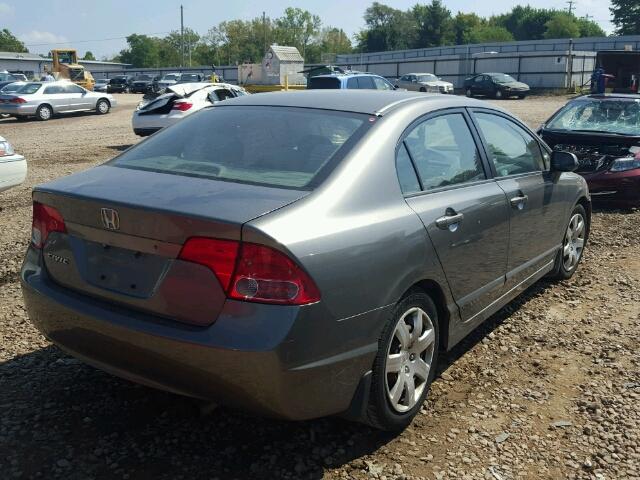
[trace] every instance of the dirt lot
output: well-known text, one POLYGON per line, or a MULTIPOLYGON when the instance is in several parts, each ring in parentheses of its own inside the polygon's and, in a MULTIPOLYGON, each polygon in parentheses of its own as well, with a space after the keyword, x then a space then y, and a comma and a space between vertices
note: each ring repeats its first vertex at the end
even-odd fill
MULTIPOLYGON (((195 401, 131 384, 82 364, 60 352, 31 327, 23 306, 18 280, 19 266, 30 235, 30 190, 35 184, 98 164, 137 141, 130 128, 131 113, 140 96, 120 95, 121 105, 108 116, 82 115, 43 123, 0 120, 0 130, 30 162, 27 184, 0 195, 0 478, 131 479, 137 478, 198 479, 282 478, 479 479, 640 478, 640 301, 640 212, 597 211, 594 216, 591 241, 579 271, 573 280, 560 284, 539 283, 488 321, 485 325, 441 359, 443 364, 424 409, 409 429, 395 437, 337 419, 292 423, 264 420, 223 408, 211 412, 195 401)), ((556 97, 499 102, 535 127, 565 101, 556 97)))

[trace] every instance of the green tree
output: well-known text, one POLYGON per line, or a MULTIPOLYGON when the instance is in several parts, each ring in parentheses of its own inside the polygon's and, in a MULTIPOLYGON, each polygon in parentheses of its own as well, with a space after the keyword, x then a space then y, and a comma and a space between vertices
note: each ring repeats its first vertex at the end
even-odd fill
POLYGON ((451 12, 443 5, 441 0, 432 0, 430 4, 421 5, 417 4, 412 8, 411 13, 417 25, 417 32, 414 47, 418 48, 439 46, 453 43, 455 39, 455 34, 451 12))
POLYGON ((0 51, 13 52, 28 53, 28 50, 22 41, 15 37, 8 29, 4 28, 5 29, 0 30, 0 51))
POLYGON ((126 38, 129 47, 119 53, 120 62, 132 64, 135 67, 158 67, 164 65, 160 63, 159 52, 159 39, 145 35, 132 34, 126 38))
POLYGON ((558 12, 553 18, 546 23, 546 30, 543 36, 548 39, 569 38, 576 38, 580 36, 580 31, 574 16, 567 13, 562 13, 558 12))
POLYGON ((358 46, 360 51, 376 51, 393 50, 410 48, 415 42, 416 25, 414 19, 406 12, 385 5, 375 1, 365 12, 364 17, 366 28, 357 34, 358 46))
POLYGON ((640 34, 640 2, 637 0, 611 0, 611 5, 610 9, 612 16, 612 21, 616 26, 616 33, 620 35, 636 35, 640 34))
POLYGON ((294 46, 298 48, 303 57, 305 57, 307 47, 310 43, 312 38, 317 37, 320 32, 321 22, 320 17, 300 8, 289 7, 284 10, 284 15, 276 20, 276 35, 282 44, 290 46, 294 46))
POLYGON ((472 29, 469 33, 469 37, 470 43, 504 42, 512 41, 514 38, 512 34, 504 27, 493 25, 481 25, 472 29))
POLYGON ((83 56, 82 60, 95 61, 96 59, 94 55, 91 51, 86 51, 85 55, 83 56))
POLYGON ((170 52, 165 52, 165 56, 173 59, 177 58, 178 63, 174 63, 174 65, 181 65, 185 66, 190 65, 190 56, 192 57, 193 50, 200 40, 200 35, 191 29, 185 27, 183 36, 180 31, 173 31, 163 39, 170 50, 170 52))
POLYGON ((602 37, 606 36, 606 33, 596 22, 583 18, 576 19, 580 34, 580 37, 602 37))
POLYGON ((554 17, 554 10, 533 8, 534 7, 528 6, 516 6, 510 12, 491 18, 489 23, 506 28, 513 36, 515 40, 537 40, 545 38, 544 35, 547 29, 546 24, 554 17))
POLYGON ((471 31, 483 25, 483 19, 474 13, 468 13, 459 12, 453 19, 453 30, 455 39, 455 43, 459 45, 471 43, 470 35, 471 31))

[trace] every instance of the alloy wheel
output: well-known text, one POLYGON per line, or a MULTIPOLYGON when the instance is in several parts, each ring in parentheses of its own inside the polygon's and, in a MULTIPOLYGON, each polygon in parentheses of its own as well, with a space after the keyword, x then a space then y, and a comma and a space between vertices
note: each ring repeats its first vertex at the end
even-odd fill
POLYGON ((395 411, 403 413, 412 409, 420 399, 426 387, 432 363, 436 339, 434 326, 430 317, 425 311, 417 307, 413 307, 403 314, 397 323, 387 352, 385 371, 387 396, 392 407, 395 411))
POLYGON ((572 216, 566 231, 563 247, 563 265, 566 271, 571 271, 576 267, 581 257, 584 248, 586 231, 584 218, 581 213, 577 213, 572 216))

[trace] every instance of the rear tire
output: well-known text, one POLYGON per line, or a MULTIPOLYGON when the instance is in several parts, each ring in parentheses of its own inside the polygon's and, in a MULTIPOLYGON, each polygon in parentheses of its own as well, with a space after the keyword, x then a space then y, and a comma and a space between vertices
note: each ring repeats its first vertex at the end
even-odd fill
POLYGON ((425 93, 426 93, 426 88, 424 87, 420 87, 419 91, 425 93))
POLYGON ((465 92, 465 95, 470 98, 474 97, 473 96, 473 94, 471 88, 467 88, 465 92))
POLYGON ((563 240, 562 246, 556 256, 554 268, 548 276, 553 280, 565 280, 571 278, 576 271, 581 260, 588 240, 589 225, 586 213, 584 207, 578 203, 574 208, 570 216, 563 240))
POLYGON ((48 105, 43 105, 39 106, 36 112, 36 116, 38 120, 42 121, 46 121, 50 120, 53 115, 53 111, 51 107, 48 105))
POLYGON ((96 104, 96 112, 97 114, 102 115, 109 113, 110 109, 110 103, 105 99, 100 99, 96 104))
POLYGON ((369 399, 364 421, 372 427, 387 431, 399 431, 407 427, 419 411, 427 395, 437 367, 439 336, 437 309, 432 299, 422 291, 416 290, 407 294, 396 306, 379 339, 378 353, 374 361, 369 399))
POLYGON ((494 94, 494 98, 499 100, 504 98, 504 96, 501 90, 497 89, 494 94))

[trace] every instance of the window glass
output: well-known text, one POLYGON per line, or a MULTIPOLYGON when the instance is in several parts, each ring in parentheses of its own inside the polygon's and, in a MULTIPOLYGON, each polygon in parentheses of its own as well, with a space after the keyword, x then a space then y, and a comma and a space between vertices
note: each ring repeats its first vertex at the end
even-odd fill
POLYGON ((63 93, 63 90, 61 86, 49 86, 45 88, 44 93, 45 95, 50 94, 59 94, 63 93))
POLYGON ((322 172, 327 173, 342 159, 341 150, 351 148, 348 140, 360 138, 370 124, 367 115, 328 111, 305 108, 227 106, 218 108, 204 109, 157 133, 123 153, 111 162, 113 166, 214 179, 290 188, 313 188, 315 178, 322 172))
POLYGON ((347 82, 347 89, 357 89, 359 88, 358 79, 355 77, 351 77, 353 78, 349 78, 347 82))
POLYGON ((368 76, 362 76, 364 77, 359 77, 357 78, 358 82, 358 85, 359 89, 374 89, 376 88, 373 81, 372 77, 368 76))
POLYGON ((35 93, 42 87, 42 83, 28 83, 22 87, 18 90, 17 89, 16 93, 21 94, 31 94, 35 93))
POLYGON ((70 84, 69 85, 65 85, 62 87, 64 93, 73 93, 75 94, 80 93, 84 93, 84 90, 80 87, 76 85, 70 84))
POLYGON ((479 153, 472 135, 462 114, 450 114, 428 119, 416 126, 406 138, 405 143, 414 161, 424 188, 426 190, 467 182, 480 180, 486 178, 479 153))
POLYGON ((480 83, 478 82, 482 82, 484 79, 484 77, 483 76, 479 76, 475 78, 474 81, 480 83))
POLYGON ((405 146, 403 143, 398 151, 396 162, 397 173, 402 192, 405 194, 412 194, 420 191, 420 185, 414 168, 405 146))
POLYGON ((544 162, 538 141, 522 128, 513 122, 503 117, 497 115, 481 113, 475 113, 478 124, 487 144, 489 156, 496 169, 498 176, 504 176, 539 171, 544 168, 544 162))
MULTIPOLYGON (((313 77, 308 80, 307 89, 340 89, 340 80, 335 77, 313 77)), ((351 88, 356 88, 355 86, 351 88)))
POLYGON ((393 86, 387 82, 387 81, 382 78, 378 77, 372 77, 376 89, 381 90, 393 90, 393 86))
POLYGON ((402 81, 409 81, 409 77, 408 75, 404 75, 399 79, 402 81))

